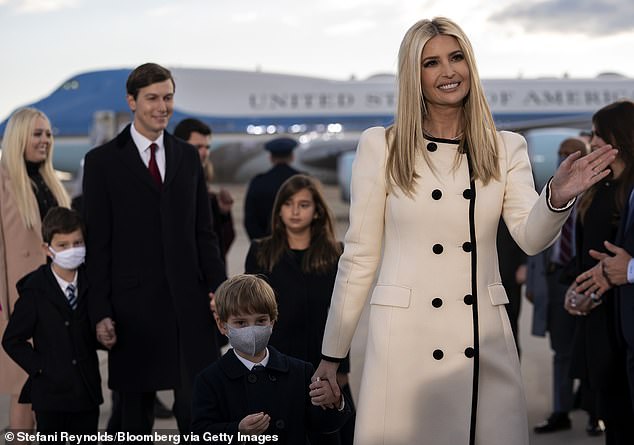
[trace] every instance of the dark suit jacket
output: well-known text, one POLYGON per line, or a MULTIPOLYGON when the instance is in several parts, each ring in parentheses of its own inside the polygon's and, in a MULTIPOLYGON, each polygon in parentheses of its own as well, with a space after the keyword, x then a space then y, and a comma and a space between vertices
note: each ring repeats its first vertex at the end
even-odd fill
POLYGON ((351 414, 349 401, 346 400, 346 407, 340 412, 335 409, 324 410, 311 404, 308 392, 314 370, 311 364, 282 354, 269 345, 269 362, 264 370, 251 372, 241 363, 232 350, 202 372, 196 379, 193 396, 192 409, 192 431, 202 436, 203 432, 237 434, 239 423, 246 415, 263 412, 271 417, 270 425, 265 434, 278 435, 278 444, 306 444, 306 431, 334 432, 344 424, 351 414))
POLYGON ((209 308, 208 292, 216 288, 226 277, 211 221, 209 202, 202 169, 196 150, 190 145, 164 132, 166 167, 164 182, 160 190, 139 155, 128 126, 114 140, 92 150, 86 155, 83 184, 84 212, 87 231, 87 271, 94 290, 90 295, 90 313, 93 324, 109 316, 116 322, 117 343, 109 352, 109 386, 113 389, 127 391, 147 391, 174 388, 180 384, 181 358, 191 378, 217 357, 212 315, 209 308))
MULTIPOLYGON (((617 325, 630 351, 634 352, 634 284, 626 284, 615 288, 617 307, 617 325)), ((629 202, 627 202, 623 212, 619 229, 616 239, 616 244, 626 250, 630 255, 634 256, 634 223, 630 222, 630 226, 626 228, 627 216, 629 212, 629 202)))
POLYGON ((245 198, 244 217, 244 224, 250 239, 260 238, 270 234, 270 225, 271 215, 276 195, 280 187, 288 178, 301 172, 286 164, 277 164, 266 172, 255 176, 249 184, 245 198))
POLYGON ((86 300, 88 289, 87 281, 83 268, 79 268, 78 287, 78 307, 73 311, 48 265, 43 265, 19 281, 17 286, 20 297, 17 301, 2 341, 3 346, 7 352, 29 375, 19 400, 24 403, 32 403, 34 411, 62 411, 69 412, 93 410, 103 402, 95 333, 88 319, 86 300), (28 342, 32 337, 33 343, 28 342))

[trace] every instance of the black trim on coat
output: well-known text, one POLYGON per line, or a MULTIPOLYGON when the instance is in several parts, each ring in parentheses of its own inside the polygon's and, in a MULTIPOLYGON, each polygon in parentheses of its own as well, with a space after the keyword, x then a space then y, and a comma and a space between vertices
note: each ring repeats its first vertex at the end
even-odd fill
POLYGON ((332 357, 322 354, 321 355, 322 359, 325 361, 337 363, 339 363, 343 362, 346 358, 347 357, 340 358, 332 357))
POLYGON ((562 208, 556 208, 552 206, 551 201, 551 185, 554 177, 551 177, 548 181, 546 187, 546 201, 548 209, 556 213, 562 213, 568 211, 575 203, 577 199, 576 197, 574 198, 562 208))
POLYGON ((477 251, 475 223, 476 186, 473 177, 472 164, 468 149, 466 152, 470 178, 470 188, 472 193, 469 205, 469 219, 471 250, 471 273, 473 304, 472 306, 473 322, 473 347, 474 351, 473 376, 472 401, 470 426, 469 445, 475 445, 477 414, 479 379, 479 340, 477 274, 477 251))
POLYGON ((425 140, 442 143, 454 144, 458 144, 460 143, 460 139, 453 139, 441 138, 429 135, 430 134, 424 133, 423 135, 425 140))

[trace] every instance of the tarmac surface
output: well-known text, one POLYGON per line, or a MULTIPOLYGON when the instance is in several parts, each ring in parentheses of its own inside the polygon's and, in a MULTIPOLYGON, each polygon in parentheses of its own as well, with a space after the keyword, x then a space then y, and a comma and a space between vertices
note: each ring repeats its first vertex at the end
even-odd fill
MULTIPOLYGON (((598 445, 604 442, 604 437, 589 437, 585 431, 587 416, 583 411, 575 411, 571 414, 572 422, 572 430, 548 434, 537 435, 532 432, 532 426, 541 421, 551 413, 551 378, 552 356, 547 338, 541 338, 530 335, 530 326, 532 315, 532 305, 524 299, 520 319, 520 345, 522 353, 522 371, 528 405, 529 421, 531 428, 530 445, 552 445, 564 443, 570 445, 598 445)), ((243 272, 244 260, 249 247, 249 242, 242 224, 243 202, 246 185, 232 185, 227 186, 235 201, 233 213, 236 237, 228 256, 228 273, 232 275, 243 272)), ((352 367, 350 379, 354 397, 358 394, 359 381, 363 363, 368 310, 362 317, 351 347, 351 361, 352 367)), ((348 206, 340 200, 338 188, 334 186, 326 186, 325 190, 326 198, 336 217, 338 237, 342 240, 348 225, 348 206)), ((101 369, 105 402, 101 407, 100 427, 104 429, 110 414, 110 392, 107 388, 107 355, 100 352, 101 369)), ((0 395, 0 431, 9 424, 9 415, 8 411, 9 399, 7 395, 0 395)), ((155 421, 155 428, 163 430, 177 428, 174 418, 155 421)), ((167 405, 171 407, 172 395, 170 391, 160 391, 159 396, 167 405)), ((5 443, 4 433, 0 437, 0 444, 5 443)))

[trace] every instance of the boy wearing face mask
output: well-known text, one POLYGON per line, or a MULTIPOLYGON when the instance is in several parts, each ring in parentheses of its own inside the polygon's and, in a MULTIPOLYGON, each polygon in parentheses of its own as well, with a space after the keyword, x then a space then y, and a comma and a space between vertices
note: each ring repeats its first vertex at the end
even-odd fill
MULTIPOLYGON (((17 284, 19 296, 2 340, 2 344, 8 355, 30 375, 20 394, 20 403, 31 403, 35 412, 38 431, 44 433, 64 432, 72 433, 93 434, 97 432, 99 413, 99 405, 103 402, 95 335, 88 318, 86 299, 88 288, 83 265, 85 254, 83 225, 79 213, 66 208, 54 207, 47 214, 42 223, 43 249, 51 261, 22 278, 17 284)), ((65 442, 58 434, 59 442, 65 442)))
POLYGON ((310 363, 284 355, 267 344, 278 314, 274 291, 264 280, 253 275, 238 275, 224 282, 215 293, 216 322, 221 333, 227 336, 232 347, 226 354, 198 375, 195 382, 192 406, 192 430, 207 442, 229 444, 230 436, 233 442, 258 440, 283 444, 307 444, 306 431, 327 432, 337 431, 346 421, 351 414, 349 406, 342 397, 334 408, 325 410, 311 404, 311 397, 316 404, 332 395, 331 387, 324 381, 310 382, 314 369, 310 363))

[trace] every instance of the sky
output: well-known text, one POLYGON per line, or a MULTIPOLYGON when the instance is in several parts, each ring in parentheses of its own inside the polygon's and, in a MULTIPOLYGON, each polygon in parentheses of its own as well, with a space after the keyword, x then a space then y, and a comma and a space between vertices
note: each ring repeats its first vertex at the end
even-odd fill
POLYGON ((407 29, 419 19, 446 16, 457 22, 469 37, 474 48, 481 78, 592 77, 604 72, 615 72, 634 78, 634 8, 629 0, 423 0, 108 0, 0 0, 0 39, 2 43, 0 75, 0 120, 4 120, 14 109, 45 97, 73 75, 94 70, 136 66, 149 61, 172 67, 223 68, 307 75, 343 80, 353 77, 360 79, 379 73, 395 73, 398 47, 407 29))

